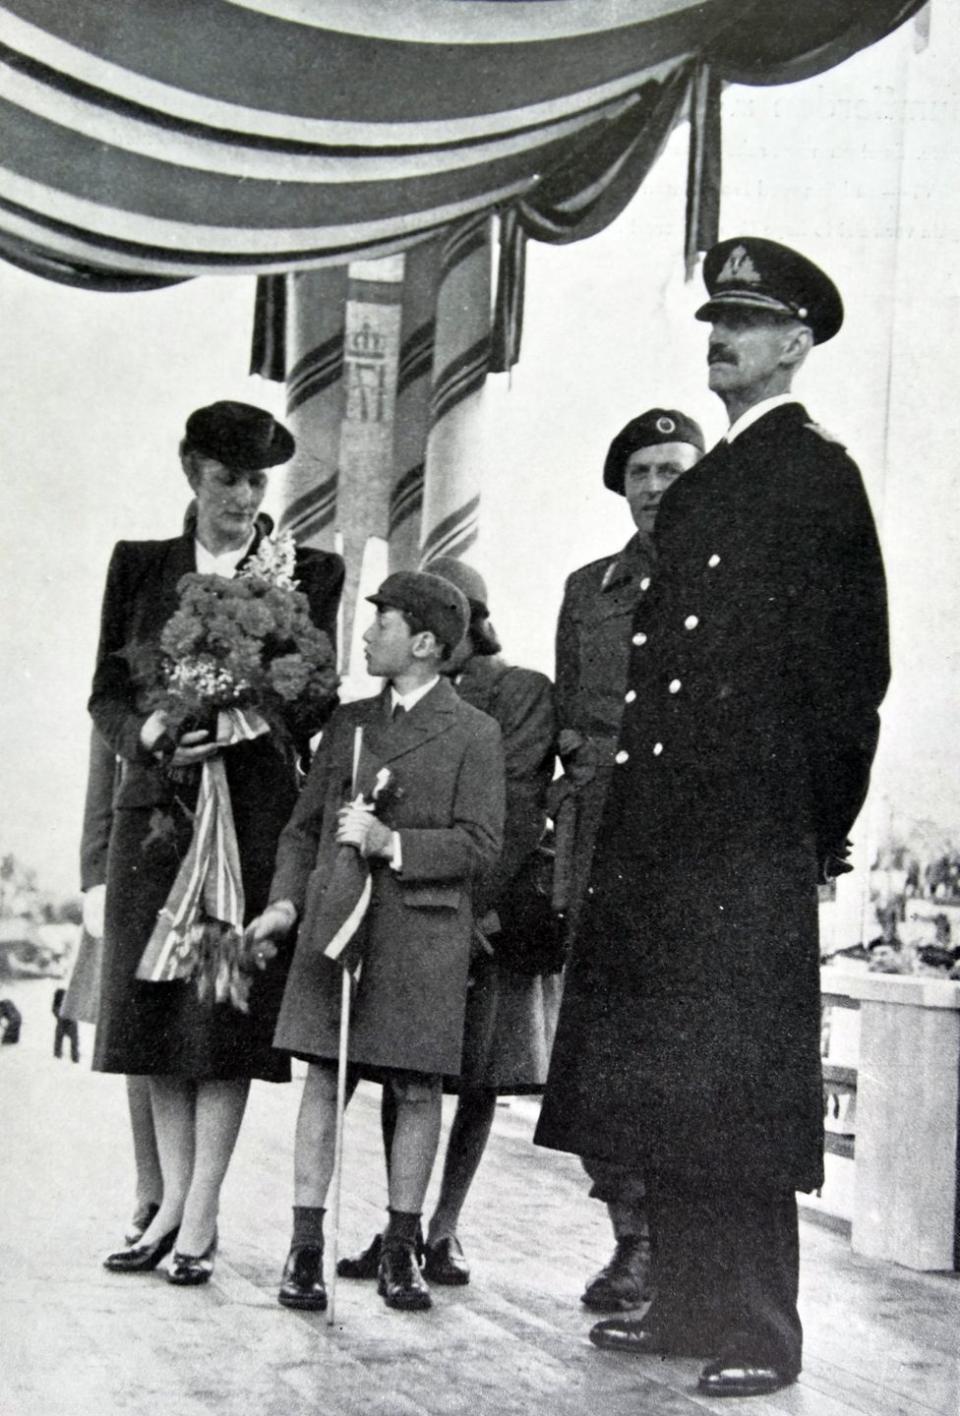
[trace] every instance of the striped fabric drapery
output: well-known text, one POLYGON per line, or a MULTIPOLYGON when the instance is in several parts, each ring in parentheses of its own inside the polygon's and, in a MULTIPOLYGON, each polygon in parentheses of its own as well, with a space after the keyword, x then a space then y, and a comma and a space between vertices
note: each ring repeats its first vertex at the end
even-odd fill
POLYGON ((920 7, 922 0, 421 0, 198 0, 175 6, 164 0, 4 0, 0 4, 0 254, 43 275, 96 289, 135 290, 210 272, 302 271, 405 248, 471 214, 518 202, 527 231, 544 239, 579 239, 610 219, 644 175, 659 133, 686 115, 691 76, 706 63, 718 82, 779 83, 817 73, 877 39, 920 7))
POLYGON ((340 431, 345 407, 344 372, 344 346, 347 267, 340 266, 326 270, 293 274, 286 302, 287 419, 298 443, 293 461, 282 470, 282 512, 279 528, 292 534, 298 544, 328 550, 333 549, 339 466, 340 431))

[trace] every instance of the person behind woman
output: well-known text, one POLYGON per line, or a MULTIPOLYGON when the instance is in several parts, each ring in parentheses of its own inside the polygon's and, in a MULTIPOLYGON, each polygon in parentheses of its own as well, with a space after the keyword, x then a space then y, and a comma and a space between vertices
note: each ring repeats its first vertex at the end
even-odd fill
MULTIPOLYGON (((168 1277, 177 1284, 203 1283, 212 1273, 219 1193, 241 1124, 251 1077, 280 1082, 289 1078, 289 1063, 270 1044, 286 971, 283 965, 253 979, 247 1013, 199 999, 193 982, 140 982, 136 968, 189 845, 200 772, 185 771, 222 750, 237 835, 247 916, 254 917, 265 905, 278 835, 291 812, 297 793, 296 765, 271 735, 225 748, 200 729, 183 732, 166 759, 176 772, 165 771, 158 758, 171 736, 164 711, 141 712, 132 663, 141 647, 154 645, 178 604, 177 583, 192 571, 230 577, 257 548, 263 534, 255 519, 265 492, 267 469, 290 460, 296 444, 288 431, 264 411, 243 403, 219 402, 191 413, 180 448, 180 461, 197 501, 196 531, 167 541, 117 543, 108 572, 90 711, 99 732, 122 763, 108 854, 103 974, 94 1060, 95 1070, 148 1076, 163 1181, 161 1206, 136 1244, 107 1256, 106 1267, 123 1272, 150 1270, 177 1244, 168 1277)), ((345 571, 340 556, 298 549, 295 573, 316 625, 335 643, 336 616, 345 571)))
MULTIPOLYGON (((506 775, 506 809, 503 849, 498 862, 475 890, 475 915, 481 929, 489 929, 493 953, 480 952, 473 962, 467 1000, 458 1102, 448 1141, 439 1197, 429 1224, 424 1251, 424 1274, 435 1284, 460 1285, 469 1282, 470 1271, 457 1235, 459 1218, 490 1134, 498 1096, 541 1091, 545 1082, 560 999, 561 974, 522 973, 497 956, 497 907, 536 847, 546 825, 545 800, 553 772, 555 730, 551 683, 543 673, 506 665, 489 617, 486 585, 477 570, 445 556, 429 563, 428 570, 453 582, 467 598, 470 608, 469 632, 443 665, 462 699, 493 717, 502 730, 506 775)), ((337 1264, 340 1277, 375 1278, 382 1240, 378 1234, 366 1250, 337 1264)), ((383 1088, 382 1117, 386 1154, 390 1154, 396 1108, 389 1088, 383 1088)))

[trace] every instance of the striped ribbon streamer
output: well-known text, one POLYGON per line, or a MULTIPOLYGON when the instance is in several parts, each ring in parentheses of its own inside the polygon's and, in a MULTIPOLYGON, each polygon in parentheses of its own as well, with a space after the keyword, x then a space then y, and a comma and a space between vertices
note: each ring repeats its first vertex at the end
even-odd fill
POLYGON ((436 239, 412 249, 406 257, 394 432, 394 479, 389 508, 388 541, 389 571, 414 569, 418 564, 424 489, 426 447, 429 430, 435 343, 437 287, 443 243, 436 239))
MULTIPOLYGON (((192 935, 193 927, 203 920, 219 922, 242 934, 245 902, 236 832, 224 762, 219 754, 204 760, 191 843, 136 970, 137 979, 161 983, 193 977, 197 962, 197 944, 192 935)), ((218 714, 217 737, 229 745, 252 740, 269 731, 267 723, 255 712, 234 709, 218 714)))
POLYGON ((287 416, 298 445, 295 456, 282 475, 280 530, 291 532, 298 544, 333 550, 337 500, 340 430, 345 408, 344 363, 344 315, 347 292, 347 272, 345 266, 289 277, 287 315, 287 416))
POLYGON ((490 217, 480 217, 463 221, 452 229, 444 245, 437 300, 434 369, 427 448, 420 558, 421 567, 438 556, 461 556, 477 538, 483 455, 481 412, 482 392, 489 364, 491 316, 490 217))

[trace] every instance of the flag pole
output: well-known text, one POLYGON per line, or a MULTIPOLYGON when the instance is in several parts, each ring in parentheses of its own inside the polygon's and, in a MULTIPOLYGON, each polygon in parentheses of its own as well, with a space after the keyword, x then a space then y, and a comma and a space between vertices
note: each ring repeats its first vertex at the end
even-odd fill
MULTIPOLYGON (((335 1324, 342 1184, 343 1140, 348 1062, 349 1023, 351 999, 351 978, 349 970, 342 967, 335 1128, 334 1168, 334 1189, 332 1211, 332 1267, 327 1318, 327 1326, 335 1324)), ((364 729, 359 724, 354 731, 353 753, 352 796, 356 796, 364 729)))

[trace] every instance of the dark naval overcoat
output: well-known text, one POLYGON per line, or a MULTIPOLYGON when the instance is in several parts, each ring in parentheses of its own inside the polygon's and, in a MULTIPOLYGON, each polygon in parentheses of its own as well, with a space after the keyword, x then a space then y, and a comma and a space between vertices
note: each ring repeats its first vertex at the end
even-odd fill
POLYGON ((842 448, 811 423, 802 405, 791 403, 769 410, 728 445, 725 441, 665 493, 657 523, 658 574, 635 614, 628 696, 618 753, 581 926, 571 961, 537 1141, 544 1145, 728 1185, 812 1189, 823 1181, 816 883, 821 860, 841 849, 865 796, 888 672, 884 573, 874 525, 858 470, 842 448))

